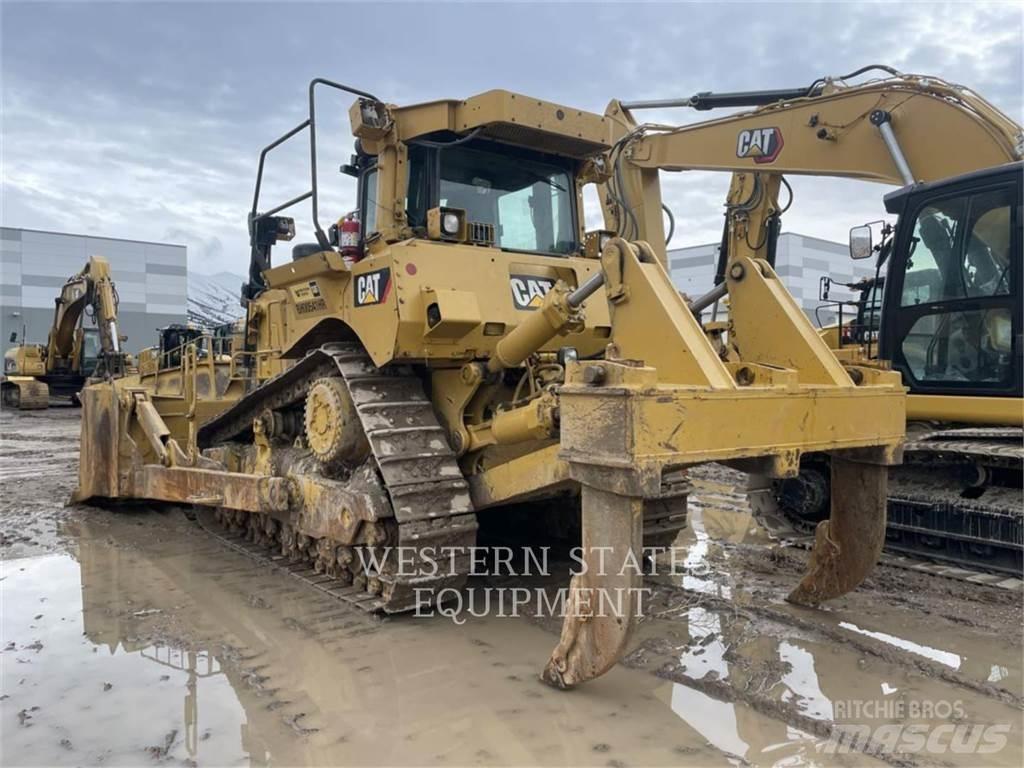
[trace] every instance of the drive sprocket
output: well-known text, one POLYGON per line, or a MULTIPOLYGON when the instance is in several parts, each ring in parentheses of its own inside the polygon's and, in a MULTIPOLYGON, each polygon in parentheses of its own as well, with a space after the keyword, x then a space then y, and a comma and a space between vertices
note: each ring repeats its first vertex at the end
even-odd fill
POLYGON ((310 387, 306 396, 304 420, 306 438, 309 448, 317 460, 324 466, 334 466, 344 463, 359 464, 369 455, 370 448, 347 386, 340 376, 328 376, 316 380, 310 387))

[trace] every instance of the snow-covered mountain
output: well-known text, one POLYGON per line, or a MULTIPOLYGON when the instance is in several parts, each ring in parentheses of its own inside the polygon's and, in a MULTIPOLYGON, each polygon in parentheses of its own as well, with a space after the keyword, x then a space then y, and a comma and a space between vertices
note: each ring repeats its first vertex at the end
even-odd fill
POLYGON ((188 297, 188 319, 190 323, 208 328, 231 322, 244 316, 244 310, 240 305, 241 286, 244 281, 244 277, 228 272, 222 272, 211 275, 205 275, 190 271, 187 279, 188 297))

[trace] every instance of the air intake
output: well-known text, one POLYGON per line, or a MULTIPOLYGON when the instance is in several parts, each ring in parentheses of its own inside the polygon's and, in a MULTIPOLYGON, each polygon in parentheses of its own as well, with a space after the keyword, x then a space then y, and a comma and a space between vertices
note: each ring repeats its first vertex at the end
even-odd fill
POLYGON ((495 241, 494 225, 486 223, 476 222, 468 222, 468 242, 479 245, 493 245, 495 241))

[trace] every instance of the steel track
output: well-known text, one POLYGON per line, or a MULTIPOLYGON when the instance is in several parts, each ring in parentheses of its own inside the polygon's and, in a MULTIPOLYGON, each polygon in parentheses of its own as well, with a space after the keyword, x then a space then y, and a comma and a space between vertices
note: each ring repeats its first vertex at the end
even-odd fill
POLYGON ((468 487, 421 383, 409 368, 378 369, 360 344, 333 343, 320 347, 283 373, 267 381, 222 414, 203 425, 198 436, 202 448, 234 439, 246 439, 254 419, 265 409, 275 410, 302 406, 309 387, 320 378, 340 377, 349 392, 369 444, 379 477, 389 497, 397 530, 397 539, 390 546, 403 548, 411 556, 404 564, 411 574, 385 572, 374 574, 384 585, 380 596, 368 593, 360 600, 373 610, 399 612, 413 609, 424 591, 462 587, 468 571, 468 555, 439 563, 435 575, 414 575, 429 557, 451 550, 467 552, 475 544, 477 525, 468 487), (450 562, 457 569, 445 571, 450 562))

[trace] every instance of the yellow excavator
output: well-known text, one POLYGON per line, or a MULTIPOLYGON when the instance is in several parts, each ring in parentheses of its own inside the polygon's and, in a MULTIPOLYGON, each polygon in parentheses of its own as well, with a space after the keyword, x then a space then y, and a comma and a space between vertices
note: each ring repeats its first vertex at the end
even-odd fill
MULTIPOLYGON (((898 373, 858 360, 840 362, 786 290, 771 265, 783 173, 823 173, 901 182, 891 131, 913 136, 940 120, 956 135, 976 122, 951 85, 928 79, 898 75, 871 85, 851 86, 826 78, 798 91, 732 95, 735 105, 763 105, 754 112, 679 130, 635 124, 630 105, 615 101, 604 116, 504 91, 400 107, 345 85, 317 78, 309 85, 309 117, 262 150, 249 223, 252 246, 244 343, 227 359, 202 354, 198 339, 183 346, 174 365, 85 387, 78 499, 149 499, 207 507, 229 529, 309 565, 315 585, 363 609, 397 613, 439 600, 465 583, 479 521, 529 509, 542 530, 582 510, 581 563, 565 595, 563 632, 542 677, 566 688, 608 671, 625 649, 641 603, 641 547, 677 530, 685 518, 686 468, 713 460, 778 478, 795 476, 805 452, 831 456, 831 515, 818 527, 808 572, 788 599, 810 606, 852 590, 871 571, 884 541, 887 468, 901 460, 906 400, 898 373), (732 171, 721 283, 687 304, 667 273, 659 172, 697 167, 732 171), (350 116, 357 152, 343 170, 358 179, 358 233, 347 218, 325 232, 318 221, 316 94, 327 88, 354 95, 350 116), (261 207, 262 174, 269 152, 304 131, 310 141, 311 181, 309 191, 280 205, 261 207), (272 246, 295 237, 294 221, 280 212, 310 199, 316 243, 295 246, 291 261, 272 264, 272 246), (729 332, 711 341, 699 323, 700 309, 729 296, 729 332), (587 184, 598 185, 607 230, 584 233, 581 201, 587 184), (834 148, 845 141, 860 149, 868 167, 834 148), (868 119, 881 108, 890 121, 868 119)), ((919 148, 904 138, 912 164, 919 148)))
MULTIPOLYGON (((121 352, 117 318, 117 295, 108 260, 94 255, 82 270, 67 280, 55 302, 54 319, 45 345, 22 343, 7 350, 4 357, 4 374, 1 386, 3 407, 25 410, 48 408, 50 397, 67 398, 74 404, 78 404, 78 394, 89 377, 124 374, 128 358, 121 352), (84 328, 83 318, 91 312, 96 328, 84 328)), ((11 343, 18 340, 12 333, 11 343)))
MULTIPOLYGON (((890 476, 887 549, 1020 578, 1024 565, 1024 508, 1021 493, 1024 477, 1024 409, 1021 364, 1021 319, 1024 314, 1020 286, 1022 260, 1020 191, 1024 183, 1024 170, 1019 162, 975 170, 957 178, 931 181, 927 178, 886 198, 887 211, 914 220, 900 231, 883 222, 852 228, 850 246, 855 258, 877 258, 876 276, 846 287, 855 293, 851 323, 838 322, 824 332, 840 358, 882 361, 901 373, 908 390, 908 437, 902 466, 890 476)), ((775 482, 772 496, 795 529, 812 527, 827 515, 829 489, 827 457, 810 455, 804 457, 800 476, 775 482)), ((826 277, 821 299, 828 303, 830 282, 826 277)))
MULTIPOLYGON (((885 211, 905 222, 902 227, 880 222, 851 229, 850 256, 877 259, 876 277, 852 288, 859 294, 852 325, 823 332, 840 360, 897 370, 907 388, 908 437, 902 465, 890 472, 887 546, 893 550, 1019 576, 1024 565, 1024 510, 1020 491, 1024 477, 1024 402, 1022 398, 1021 187, 1022 127, 969 89, 932 78, 909 78, 883 67, 889 78, 851 88, 817 82, 818 98, 789 101, 796 93, 700 94, 689 99, 626 104, 629 109, 689 106, 698 109, 732 107, 764 99, 776 102, 750 116, 741 115, 683 128, 645 127, 636 130, 659 137, 651 151, 631 147, 633 166, 717 169, 731 164, 729 139, 735 137, 735 155, 752 154, 772 171, 848 177, 894 184, 901 188, 885 196, 885 211), (757 120, 779 121, 758 129, 757 120)), ((800 476, 752 483, 751 501, 758 512, 782 511, 796 530, 811 531, 830 514, 830 460, 811 451, 803 456, 800 476)), ((772 201, 764 233, 771 263, 780 211, 772 201)), ((719 259, 716 284, 723 287, 728 261, 728 230, 719 259)), ((611 212, 630 227, 636 217, 614 207, 611 212)))

